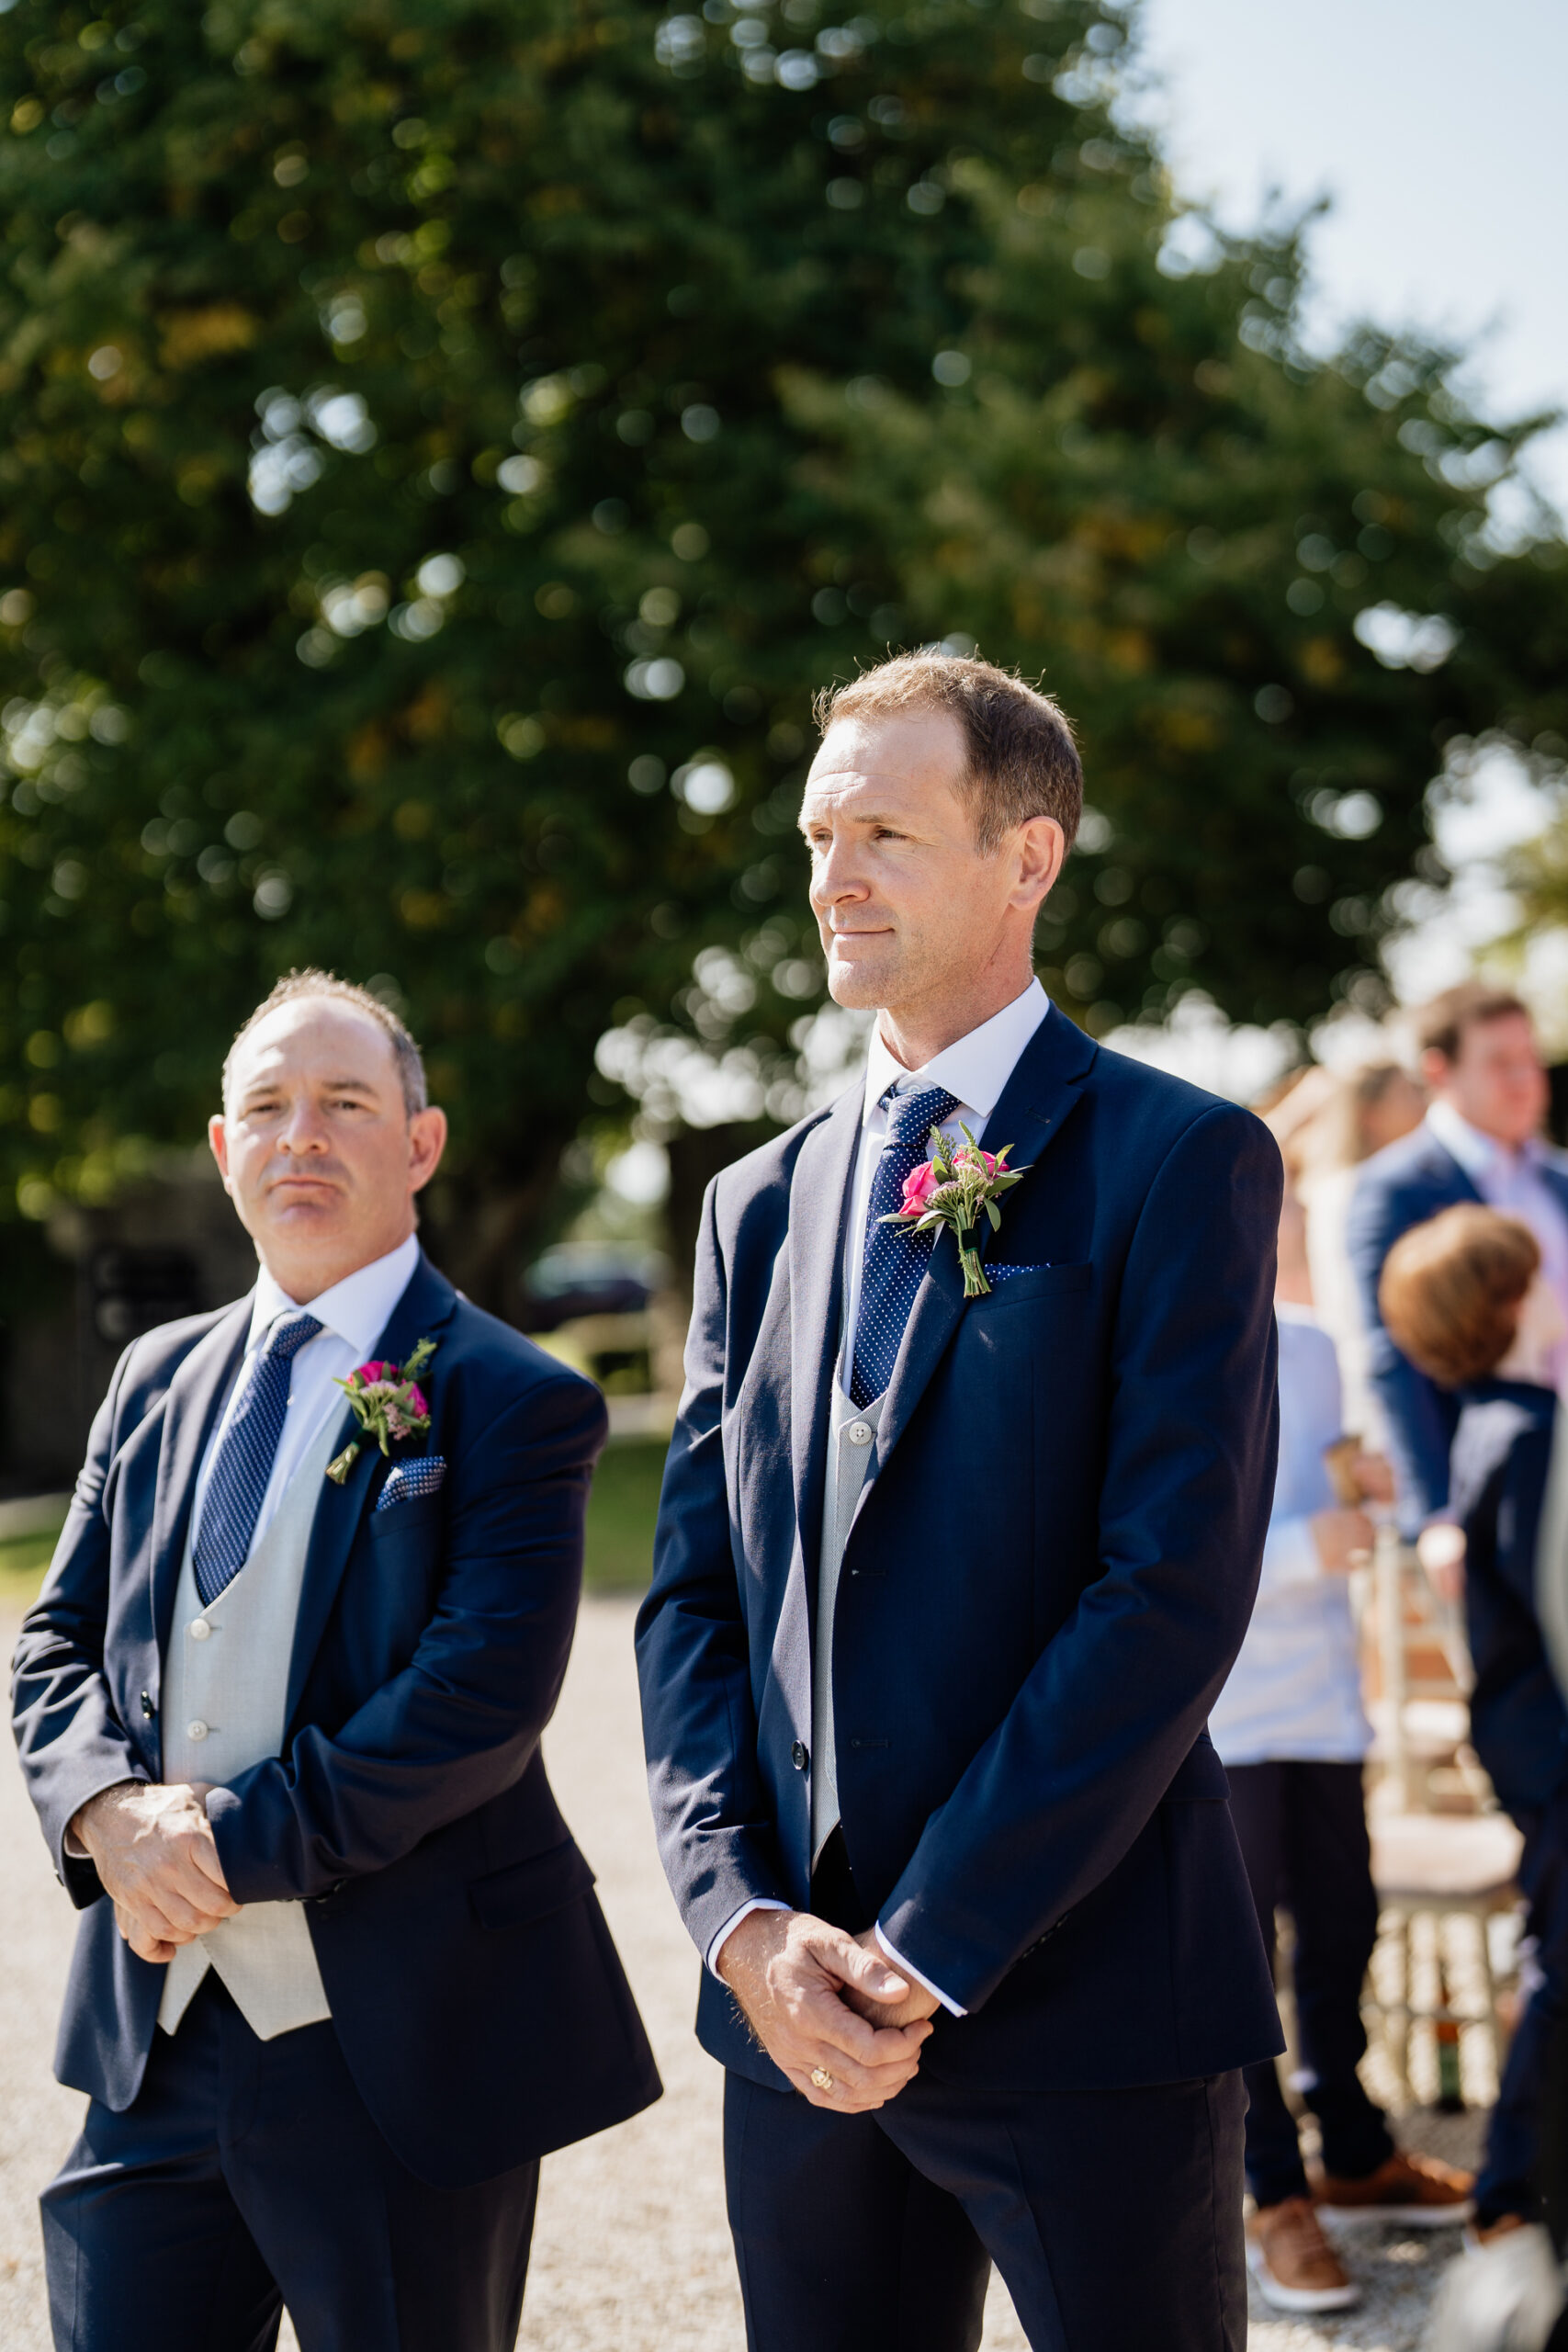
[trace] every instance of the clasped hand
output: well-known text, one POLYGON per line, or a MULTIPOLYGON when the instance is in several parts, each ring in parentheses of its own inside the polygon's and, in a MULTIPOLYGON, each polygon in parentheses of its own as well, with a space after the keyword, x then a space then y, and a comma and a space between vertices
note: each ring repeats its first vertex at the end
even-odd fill
POLYGON ((71 1824, 72 1833, 85 1849, 114 1906, 118 1928, 132 1951, 146 1962, 162 1962, 240 1908, 230 1894, 204 1805, 205 1785, 123 1782, 100 1792, 80 1810, 71 1824))
POLYGON ((882 2107, 899 2093, 918 2072, 920 2047, 930 2035, 936 1999, 896 1973, 877 1951, 872 1930, 857 1939, 807 1913, 762 1910, 751 1914, 728 1937, 717 1958, 717 1972, 735 1995, 763 2047, 796 2089, 812 2104, 841 2113, 864 2112, 882 2107), (829 2088, 812 2079, 818 2072, 832 2078, 829 2088))

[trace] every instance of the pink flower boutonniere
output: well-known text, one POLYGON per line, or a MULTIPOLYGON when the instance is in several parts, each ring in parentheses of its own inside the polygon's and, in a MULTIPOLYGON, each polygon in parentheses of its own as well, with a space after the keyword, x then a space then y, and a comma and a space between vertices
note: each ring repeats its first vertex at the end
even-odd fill
MULTIPOLYGON (((376 1440, 384 1455, 389 1455, 391 1442, 425 1433, 430 1428, 430 1406, 416 1382, 439 1345, 429 1338, 422 1339, 401 1369, 389 1361, 369 1361, 335 1384, 344 1389, 363 1432, 376 1440)), ((328 1465, 326 1476, 342 1486, 362 1448, 355 1439, 328 1465)))
POLYGON ((965 1298, 990 1293, 977 1251, 969 1239, 982 1208, 994 1231, 1001 1226, 998 1197, 1030 1171, 1011 1170, 1005 1165, 1010 1146, 995 1154, 981 1149, 966 1126, 961 1127, 965 1143, 956 1150, 937 1128, 931 1131, 932 1157, 911 1171, 904 1184, 901 1208, 881 1220, 927 1231, 947 1224, 953 1229, 964 1275, 965 1298))

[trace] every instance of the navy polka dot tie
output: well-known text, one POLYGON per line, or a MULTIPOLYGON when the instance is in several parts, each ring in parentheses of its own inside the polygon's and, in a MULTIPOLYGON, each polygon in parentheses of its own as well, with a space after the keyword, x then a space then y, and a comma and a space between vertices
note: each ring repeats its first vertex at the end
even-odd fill
POLYGON ((276 1321, 259 1353, 253 1359, 248 1384, 228 1424, 209 1476, 193 1555, 197 1587, 204 1606, 211 1603, 245 1565, 284 1427, 290 1393, 293 1357, 324 1326, 309 1313, 297 1312, 276 1321))
POLYGON ((913 1302, 931 1256, 936 1231, 918 1233, 911 1227, 881 1224, 881 1217, 899 1210, 906 1179, 931 1153, 931 1131, 949 1120, 959 1107, 958 1099, 944 1090, 933 1087, 892 1099, 887 1138, 873 1181, 868 1204, 851 1386, 852 1402, 863 1409, 887 1388, 913 1302))

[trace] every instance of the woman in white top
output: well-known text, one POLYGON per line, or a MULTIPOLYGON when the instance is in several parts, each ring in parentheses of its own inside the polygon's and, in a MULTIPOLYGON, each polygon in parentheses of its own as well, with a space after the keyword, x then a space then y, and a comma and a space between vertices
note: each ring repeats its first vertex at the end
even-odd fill
MULTIPOLYGON (((1346 2307, 1359 2293, 1318 2223, 1316 2205, 1433 2225, 1467 2218, 1470 2176, 1396 2150, 1382 2114, 1364 2092, 1356 2069, 1366 2046, 1359 1997, 1378 1925, 1361 1781, 1371 1731, 1363 1710, 1347 1575, 1355 1556, 1370 1549, 1374 1529, 1362 1510, 1338 1504, 1324 1454, 1344 1436, 1336 1347, 1313 1314, 1302 1209, 1288 1192, 1281 1220, 1276 1302, 1280 1346, 1280 1457, 1257 1605, 1247 1635, 1210 1723, 1231 1783, 1231 1804, 1267 1947, 1274 1950, 1276 1905, 1289 1909, 1294 1923, 1293 1979, 1304 2095, 1322 2132, 1323 2168, 1310 2182, 1273 2062, 1247 2070, 1247 2174, 1257 2210, 1247 2223, 1249 2261, 1265 2299, 1280 2310, 1320 2311, 1346 2307)), ((1352 1464, 1362 1499, 1392 1500, 1392 1474, 1380 1457, 1359 1453, 1352 1464)))

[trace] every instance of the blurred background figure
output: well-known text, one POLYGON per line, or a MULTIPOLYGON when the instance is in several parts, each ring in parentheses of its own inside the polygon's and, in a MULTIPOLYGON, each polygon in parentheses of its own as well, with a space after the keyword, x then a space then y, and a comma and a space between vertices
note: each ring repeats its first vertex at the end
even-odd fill
POLYGON ((1568 1494, 1568 1452, 1558 1399, 1565 1322, 1538 1238, 1522 1220, 1472 1203, 1456 1205, 1404 1235, 1390 1251, 1380 1283, 1380 1308, 1390 1340, 1457 1414, 1449 1508, 1464 1544, 1466 1623, 1475 1677, 1471 1701, 1472 1740, 1498 1795, 1525 1837, 1517 1880, 1529 1905, 1521 1984, 1528 1999, 1515 2030, 1476 2190, 1476 2243, 1484 2246, 1536 2220, 1541 2210, 1540 2126, 1552 2046, 1562 2029, 1568 1969, 1568 1712, 1552 1670, 1537 1604, 1541 1546, 1561 1554, 1568 1494))
POLYGON ((1335 1345, 1315 1317, 1302 1204, 1287 1191, 1280 1223, 1276 1306, 1280 1343, 1280 1459, 1257 1608, 1243 1648, 1211 1720, 1211 1734, 1228 1771, 1232 1807, 1267 1948, 1275 1952, 1277 1906, 1290 1911, 1294 1929, 1292 1971, 1303 2092, 1322 2132, 1322 2165, 1309 2175, 1273 2062, 1247 2069, 1247 2175, 1256 2210, 1248 2222, 1248 2259, 1263 2297, 1278 2310, 1323 2312, 1355 2303, 1359 2292, 1318 2222, 1317 2206, 1438 2226, 1469 2215, 1470 2177, 1431 2159, 1402 2153, 1357 2075, 1367 2043, 1359 2000, 1379 1924, 1363 1798, 1363 1765, 1370 1741, 1347 1578, 1353 1563, 1370 1551, 1375 1531, 1363 1505, 1393 1499, 1387 1461, 1347 1443, 1335 1345))
POLYGON ((1295 1076, 1265 1115, 1287 1161, 1293 1189, 1305 1216, 1305 1246, 1316 1320, 1335 1343, 1342 1388, 1345 1428, 1375 1442, 1381 1440, 1381 1427, 1368 1374, 1368 1329, 1348 1250, 1346 1231, 1361 1164, 1418 1126, 1428 1102, 1426 1088, 1400 1061, 1381 1057, 1341 1075, 1315 1066, 1295 1076))
MULTIPOLYGON (((1455 1204, 1483 1202, 1521 1217, 1540 1247, 1543 1278, 1568 1317, 1568 1162, 1540 1139, 1549 1102, 1548 1080, 1526 1006, 1511 992, 1472 980, 1434 999, 1416 1016, 1423 1074, 1433 1099, 1419 1127, 1371 1158, 1357 1182, 1346 1237, 1369 1333, 1371 1375, 1397 1476, 1402 1525, 1411 1536, 1445 1510, 1449 1497, 1449 1461, 1460 1409, 1451 1393, 1403 1353, 1382 1319, 1378 1288, 1385 1260, 1400 1235, 1455 1204)), ((1568 1359, 1559 1340, 1548 1367, 1555 1384, 1568 1359)))

